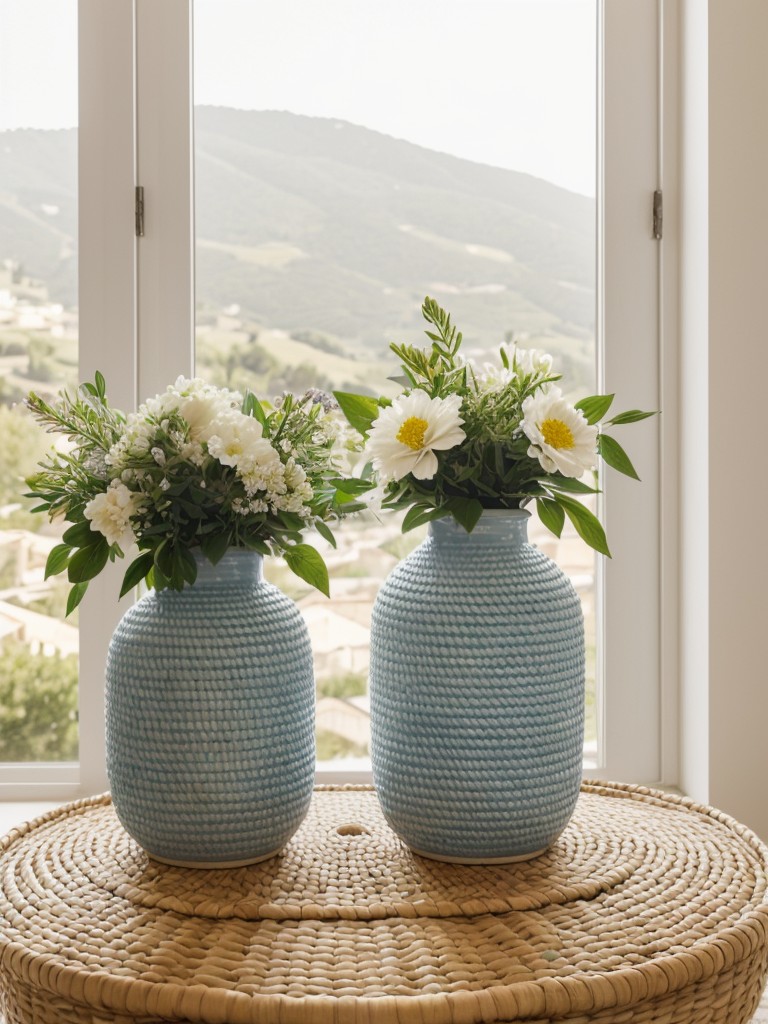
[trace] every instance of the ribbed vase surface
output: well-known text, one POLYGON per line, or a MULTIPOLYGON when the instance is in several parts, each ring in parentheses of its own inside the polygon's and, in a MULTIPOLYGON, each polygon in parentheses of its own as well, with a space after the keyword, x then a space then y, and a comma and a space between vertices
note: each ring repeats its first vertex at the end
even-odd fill
POLYGON ((152 857, 176 864, 217 867, 257 861, 276 853, 296 830, 307 812, 313 788, 315 765, 314 713, 315 699, 311 646, 306 626, 295 604, 262 577, 261 555, 231 549, 215 567, 199 556, 197 581, 182 591, 150 591, 125 613, 111 640, 107 665, 106 721, 107 765, 115 809, 124 827, 152 857))
POLYGON ((449 518, 433 522, 426 540, 391 572, 380 591, 373 611, 370 682, 373 774, 380 802, 391 828, 416 852, 448 861, 485 862, 526 859, 544 851, 562 831, 575 809, 582 772, 584 704, 584 630, 580 601, 570 581, 553 561, 527 542, 528 513, 523 510, 485 511, 471 535, 449 518))

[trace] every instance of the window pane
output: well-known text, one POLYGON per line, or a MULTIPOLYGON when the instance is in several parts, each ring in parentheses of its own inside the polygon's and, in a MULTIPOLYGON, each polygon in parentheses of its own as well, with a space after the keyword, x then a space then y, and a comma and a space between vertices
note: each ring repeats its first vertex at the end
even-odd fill
POLYGON ((0 450, 0 762, 61 761, 78 759, 77 670, 78 635, 76 614, 63 621, 68 585, 58 577, 43 580, 46 557, 58 541, 63 528, 49 525, 45 516, 30 514, 31 502, 23 497, 24 480, 50 445, 50 439, 28 416, 21 401, 31 388, 48 398, 64 384, 76 383, 78 355, 77 279, 77 5, 75 0, 4 0, 0 38, 0 433, 4 441, 0 450))
MULTIPOLYGON (((195 109, 197 373, 221 385, 249 386, 267 398, 308 387, 374 392, 398 369, 388 342, 425 343, 419 306, 427 293, 448 309, 465 336, 464 351, 482 364, 506 339, 551 352, 573 398, 595 391, 595 308, 596 0, 336 0, 290 0, 280 5, 224 0, 195 0, 195 109)), ((401 533, 397 517, 348 523, 338 531, 338 551, 322 546, 333 576, 331 601, 307 590, 280 564, 267 571, 298 602, 307 620, 316 654, 319 757, 357 767, 367 750, 367 677, 369 613, 379 585, 391 568, 422 538, 401 533)), ((533 522, 531 537, 569 573, 583 599, 589 660, 587 750, 596 751, 594 554, 567 528, 559 541, 533 522)))

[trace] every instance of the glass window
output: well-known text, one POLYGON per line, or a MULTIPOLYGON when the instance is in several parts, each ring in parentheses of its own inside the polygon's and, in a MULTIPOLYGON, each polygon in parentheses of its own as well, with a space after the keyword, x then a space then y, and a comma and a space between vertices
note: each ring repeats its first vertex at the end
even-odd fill
POLYGON ((60 762, 78 759, 78 614, 64 620, 68 584, 60 578, 43 579, 47 555, 58 542, 62 528, 30 512, 31 502, 23 497, 24 481, 50 446, 50 440, 27 414, 22 401, 29 389, 49 398, 62 386, 76 383, 78 372, 77 172, 77 3, 73 0, 5 0, 0 37, 0 434, 4 440, 0 452, 0 762, 60 762))
MULTIPOLYGON (((424 343, 420 304, 427 293, 450 311, 465 337, 464 352, 481 364, 505 340, 551 352, 573 398, 597 391, 596 298, 597 0, 366 0, 290 0, 278 6, 228 0, 195 0, 194 13, 196 300, 196 372, 215 383, 254 391, 267 398, 317 385, 327 390, 377 391, 398 368, 388 342, 424 343)), ((331 599, 308 590, 279 563, 267 571, 297 601, 310 630, 316 657, 318 758, 348 769, 364 766, 368 741, 368 631, 373 600, 384 576, 422 537, 417 532, 401 535, 399 518, 390 514, 343 525, 335 552, 317 538, 332 572, 331 599)), ((559 541, 534 521, 530 536, 569 573, 584 603, 589 661, 586 755, 592 761, 597 755, 596 667, 599 663, 595 554, 570 530, 559 541)))

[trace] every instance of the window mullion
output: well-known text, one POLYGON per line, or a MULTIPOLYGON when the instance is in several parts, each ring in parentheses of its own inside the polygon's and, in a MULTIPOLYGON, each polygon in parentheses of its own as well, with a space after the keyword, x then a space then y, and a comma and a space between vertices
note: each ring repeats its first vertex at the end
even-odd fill
MULTIPOLYGON (((602 4, 602 111, 600 281, 600 337, 604 391, 618 394, 616 413, 629 408, 659 409, 659 242, 652 238, 652 194, 658 186, 659 132, 657 96, 659 47, 657 2, 630 0, 623 5, 602 4)), ((642 483, 627 479, 609 469, 603 475, 603 514, 613 559, 604 561, 603 640, 603 766, 586 774, 649 784, 661 780, 660 732, 659 513, 659 419, 655 418, 634 426, 627 442, 642 483)))
POLYGON ((138 241, 138 388, 141 400, 164 389, 180 375, 191 375, 193 368, 194 296, 194 239, 192 155, 191 0, 136 0, 137 78, 136 100, 137 184, 144 188, 145 234, 138 241))
MULTIPOLYGON (((135 319, 135 242, 133 228, 134 149, 133 0, 114 0, 108 5, 99 0, 79 0, 79 235, 80 379, 91 379, 99 369, 107 380, 111 403, 127 411, 136 407, 135 319)), ((121 614, 118 601, 120 566, 110 566, 90 586, 80 612, 79 724, 80 728, 80 789, 85 794, 107 788, 104 764, 104 667, 108 640, 121 614)))

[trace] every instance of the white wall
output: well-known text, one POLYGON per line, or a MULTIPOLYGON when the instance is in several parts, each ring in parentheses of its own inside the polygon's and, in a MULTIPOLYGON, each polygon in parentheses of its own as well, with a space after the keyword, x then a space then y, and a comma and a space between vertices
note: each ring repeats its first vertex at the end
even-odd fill
POLYGON ((684 790, 731 813, 768 839, 768 669, 765 655, 768 648, 768 551, 764 523, 768 515, 768 314, 768 61, 768 3, 762 0, 682 0, 681 13, 683 132, 681 233, 682 477, 682 627, 681 642, 683 747, 681 782, 684 790))

